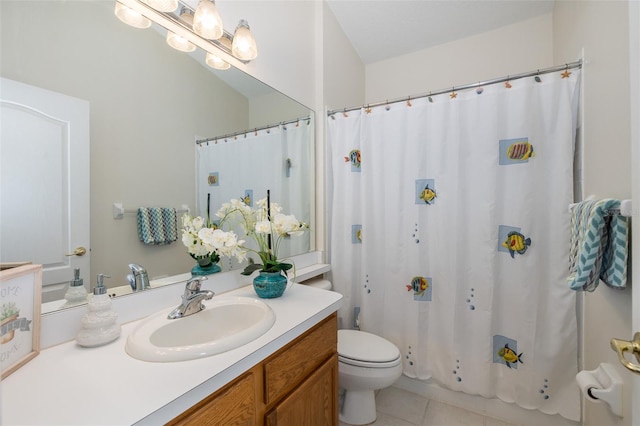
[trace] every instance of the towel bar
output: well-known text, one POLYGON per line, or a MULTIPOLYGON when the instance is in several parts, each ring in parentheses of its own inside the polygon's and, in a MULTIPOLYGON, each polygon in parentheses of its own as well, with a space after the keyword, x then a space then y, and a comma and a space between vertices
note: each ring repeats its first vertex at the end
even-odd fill
MULTIPOLYGON (((129 214, 133 214, 137 213, 137 210, 127 210, 124 208, 122 203, 113 203, 113 218, 117 220, 119 219, 123 219, 125 213, 129 214)), ((180 209, 176 209, 176 213, 190 213, 190 207, 186 204, 182 204, 180 209)))

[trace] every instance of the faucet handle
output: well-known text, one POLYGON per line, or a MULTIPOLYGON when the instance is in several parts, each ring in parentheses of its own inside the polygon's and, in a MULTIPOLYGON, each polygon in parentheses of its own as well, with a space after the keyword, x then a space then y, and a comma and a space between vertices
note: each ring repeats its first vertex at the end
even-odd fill
POLYGON ((201 281, 203 281, 209 279, 205 276, 195 276, 190 279, 186 282, 186 286, 185 288, 186 290, 195 292, 200 291, 201 285, 201 281))
POLYGON ((146 272, 145 268, 140 265, 136 264, 129 264, 128 266, 134 275, 138 275, 142 273, 146 273, 146 272))

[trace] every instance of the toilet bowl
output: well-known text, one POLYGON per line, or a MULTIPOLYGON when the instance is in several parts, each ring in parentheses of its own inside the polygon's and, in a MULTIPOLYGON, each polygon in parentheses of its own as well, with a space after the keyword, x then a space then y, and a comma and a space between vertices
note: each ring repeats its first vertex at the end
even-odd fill
POLYGON ((402 370, 400 351, 394 344, 379 336, 367 332, 354 330, 338 330, 339 387, 344 391, 344 397, 339 417, 341 422, 353 425, 362 425, 371 423, 376 420, 376 411, 374 391, 388 387, 400 377, 402 370))

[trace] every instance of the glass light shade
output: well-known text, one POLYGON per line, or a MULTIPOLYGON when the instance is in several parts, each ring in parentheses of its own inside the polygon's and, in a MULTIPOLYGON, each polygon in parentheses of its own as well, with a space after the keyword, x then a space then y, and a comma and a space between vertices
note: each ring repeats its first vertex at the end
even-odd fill
POLYGON ((225 70, 230 68, 230 64, 215 55, 208 52, 207 51, 205 62, 206 60, 207 65, 213 68, 221 70, 225 70))
POLYGON ((150 6, 155 9, 162 12, 172 12, 176 10, 178 6, 178 0, 141 0, 150 6))
POLYGON ((133 27, 138 28, 149 28, 151 25, 151 21, 139 13, 124 5, 116 1, 115 6, 115 15, 123 22, 133 27))
POLYGON ((237 58, 243 60, 254 60, 257 56, 257 48, 255 40, 250 30, 248 23, 244 20, 241 19, 235 31, 232 43, 232 54, 237 58))
POLYGON ((195 50, 196 46, 183 37, 176 34, 168 30, 166 40, 169 45, 175 49, 184 52, 191 52, 195 50))
POLYGON ((221 18, 214 1, 210 0, 201 0, 196 9, 193 21, 193 28, 195 33, 206 39, 210 39, 215 40, 220 38, 223 33, 223 26, 221 18))

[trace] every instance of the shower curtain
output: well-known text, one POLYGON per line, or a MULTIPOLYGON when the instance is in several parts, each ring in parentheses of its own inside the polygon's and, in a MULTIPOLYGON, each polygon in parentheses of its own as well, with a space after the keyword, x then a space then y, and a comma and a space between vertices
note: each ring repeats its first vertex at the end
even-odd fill
POLYGON ((449 389, 515 403, 523 407, 578 420, 580 403, 575 377, 577 373, 577 333, 575 292, 568 288, 569 218, 568 205, 573 202, 573 166, 580 70, 568 74, 555 73, 410 101, 330 115, 327 122, 329 170, 330 252, 333 285, 344 295, 344 304, 339 314, 342 328, 356 327, 382 336, 396 344, 402 353, 404 375, 418 379, 433 379, 449 389))

